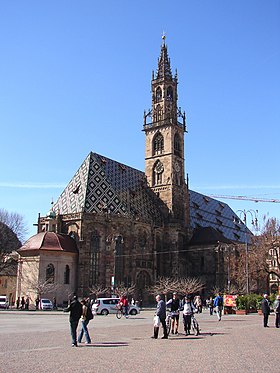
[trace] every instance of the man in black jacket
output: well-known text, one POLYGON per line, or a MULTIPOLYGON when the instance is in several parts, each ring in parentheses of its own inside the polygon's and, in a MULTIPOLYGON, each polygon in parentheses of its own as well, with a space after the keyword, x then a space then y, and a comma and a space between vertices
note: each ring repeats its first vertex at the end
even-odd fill
POLYGON ((64 308, 64 312, 70 312, 69 318, 71 335, 72 339, 72 347, 77 347, 77 330, 78 324, 82 314, 82 306, 80 302, 78 301, 77 296, 73 296, 73 299, 69 306, 65 309, 64 308))
POLYGON ((269 327, 268 324, 268 319, 270 312, 270 306, 267 294, 264 294, 263 299, 261 304, 262 308, 263 317, 264 317, 263 321, 264 323, 264 327, 269 327))

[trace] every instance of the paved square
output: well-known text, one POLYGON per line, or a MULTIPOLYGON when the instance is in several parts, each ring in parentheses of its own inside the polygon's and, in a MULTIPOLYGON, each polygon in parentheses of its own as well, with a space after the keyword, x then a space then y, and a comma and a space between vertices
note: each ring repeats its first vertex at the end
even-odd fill
POLYGON ((97 316, 90 323, 89 328, 93 343, 89 345, 82 344, 77 348, 72 348, 68 320, 69 315, 62 312, 38 312, 12 311, 0 311, 0 372, 19 372, 23 373, 50 372, 134 372, 169 372, 175 371, 206 372, 242 372, 279 371, 278 357, 280 330, 274 327, 275 316, 271 314, 269 322, 270 328, 262 328, 262 316, 255 314, 243 316, 225 315, 219 323, 215 315, 211 316, 205 311, 197 316, 201 329, 201 334, 197 337, 193 335, 186 337, 183 333, 182 318, 180 318, 179 336, 172 336, 167 340, 155 340, 150 338, 153 333, 153 311, 143 311, 137 316, 119 320, 113 314, 106 317, 97 316))

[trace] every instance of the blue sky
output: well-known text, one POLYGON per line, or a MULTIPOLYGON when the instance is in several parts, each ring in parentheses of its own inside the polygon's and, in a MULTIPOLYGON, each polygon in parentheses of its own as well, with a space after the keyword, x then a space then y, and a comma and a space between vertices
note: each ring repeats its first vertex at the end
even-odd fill
MULTIPOLYGON (((0 2, 0 115, 1 137, 0 208, 19 213, 25 217, 30 235, 36 233, 34 225, 39 212, 44 216, 50 208, 52 197, 55 201, 91 150, 144 171, 144 154, 143 111, 151 106, 150 86, 152 70, 156 70, 160 49, 162 31, 166 32, 168 49, 173 72, 178 68, 179 84, 179 106, 186 111, 188 131, 185 140, 185 160, 191 189, 206 194, 255 196, 259 198, 280 198, 279 145, 280 101, 280 0, 236 0, 126 1, 24 1, 17 0, 0 2)), ((257 203, 239 200, 223 200, 236 210, 258 209, 259 221, 264 214, 280 219, 280 203, 257 203)))

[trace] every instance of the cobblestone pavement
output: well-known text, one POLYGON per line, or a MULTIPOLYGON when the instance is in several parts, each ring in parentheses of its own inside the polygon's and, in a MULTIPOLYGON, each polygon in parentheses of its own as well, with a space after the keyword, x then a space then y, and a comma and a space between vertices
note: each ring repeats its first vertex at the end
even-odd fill
POLYGON ((153 372, 169 373, 174 371, 199 372, 240 372, 279 371, 278 354, 279 348, 280 330, 274 327, 274 315, 270 316, 269 322, 270 328, 262 328, 262 316, 255 314, 243 316, 225 315, 220 323, 215 315, 211 316, 205 311, 197 316, 201 329, 201 334, 197 336, 191 335, 186 337, 183 333, 182 320, 180 320, 179 336, 172 336, 167 340, 155 340, 150 338, 153 330, 152 322, 153 316, 153 311, 143 311, 137 316, 119 320, 113 314, 106 317, 96 315, 89 328, 92 339, 92 345, 81 344, 76 348, 72 348, 69 328, 68 315, 61 312, 0 311, 0 372, 42 373, 55 372, 88 372, 120 372, 124 373, 153 372))

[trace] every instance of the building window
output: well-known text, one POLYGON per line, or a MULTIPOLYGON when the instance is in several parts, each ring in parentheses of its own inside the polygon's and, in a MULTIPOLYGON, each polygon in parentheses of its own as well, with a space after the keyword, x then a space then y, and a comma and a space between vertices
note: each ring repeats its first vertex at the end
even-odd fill
POLYGON ((159 102, 162 98, 162 91, 160 87, 159 86, 156 90, 156 102, 159 102))
POLYGON ((181 154, 181 143, 179 135, 176 133, 174 137, 174 154, 180 156, 181 154))
POLYGON ((92 286, 98 283, 99 262, 100 242, 100 237, 97 231, 92 232, 91 241, 90 262, 90 272, 89 285, 92 286))
POLYGON ((70 282, 70 270, 69 265, 66 265, 64 275, 64 284, 69 284, 70 282))
POLYGON ((54 283, 55 270, 54 265, 50 263, 50 265, 49 263, 46 269, 46 281, 49 283, 54 283))
POLYGON ((173 91, 172 87, 169 86, 167 89, 167 100, 169 101, 173 101, 173 91))
POLYGON ((162 154, 164 150, 164 139, 161 133, 157 133, 155 137, 154 136, 153 145, 153 155, 155 155, 162 154))

